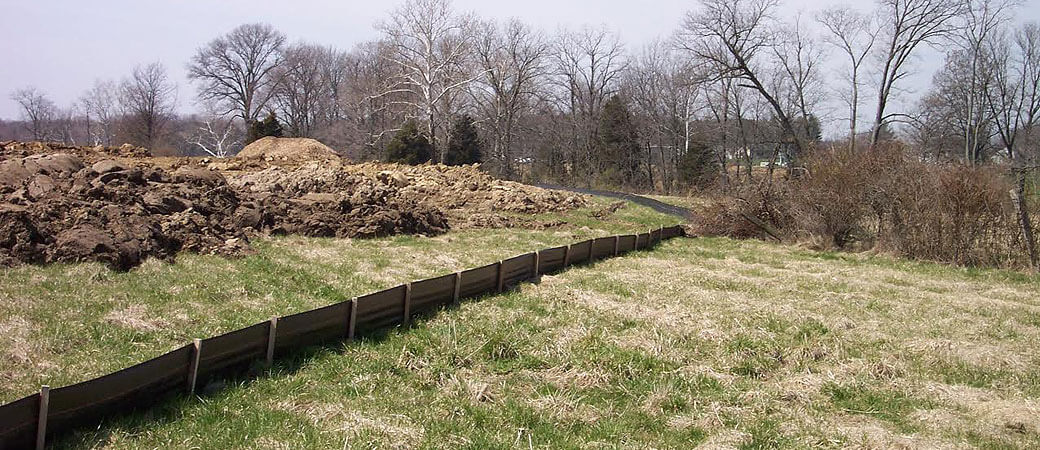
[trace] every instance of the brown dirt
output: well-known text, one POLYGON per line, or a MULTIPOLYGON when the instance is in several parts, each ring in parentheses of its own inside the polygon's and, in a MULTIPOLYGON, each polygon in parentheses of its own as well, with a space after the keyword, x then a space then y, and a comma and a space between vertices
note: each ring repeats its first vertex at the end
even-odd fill
POLYGON ((309 139, 264 139, 248 147, 247 155, 225 160, 205 158, 150 158, 146 150, 130 147, 100 148, 34 143, 0 143, 0 265, 85 261, 100 261, 120 270, 134 267, 150 256, 168 260, 181 251, 230 255, 248 252, 248 238, 260 233, 293 234, 329 237, 370 237, 409 233, 434 235, 453 227, 541 226, 521 214, 567 210, 588 204, 584 197, 494 179, 475 166, 451 167, 440 165, 409 166, 371 163, 348 165, 326 146, 309 139))
POLYGON ((265 137, 247 145, 234 157, 223 161, 229 170, 254 169, 261 169, 271 166, 294 167, 313 162, 338 162, 342 159, 334 150, 318 141, 310 138, 287 138, 265 137))
POLYGON ((146 148, 125 144, 117 147, 97 146, 79 146, 50 142, 28 142, 6 141, 0 143, 0 157, 5 160, 20 157, 24 157, 33 155, 63 153, 72 154, 91 162, 99 159, 112 158, 146 158, 152 156, 151 152, 146 148))
POLYGON ((4 160, 0 165, 0 263, 5 264, 98 260, 122 270, 137 265, 147 256, 167 258, 182 250, 216 253, 238 253, 244 249, 245 231, 237 226, 234 219, 242 203, 218 173, 202 170, 179 170, 172 173, 158 169, 128 167, 113 160, 102 160, 90 165, 72 154, 57 153, 4 160))

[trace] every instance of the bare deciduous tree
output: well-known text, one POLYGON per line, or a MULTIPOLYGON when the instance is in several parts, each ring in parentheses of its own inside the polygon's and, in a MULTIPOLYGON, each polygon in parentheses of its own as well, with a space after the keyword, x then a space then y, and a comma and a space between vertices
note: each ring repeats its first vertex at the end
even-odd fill
POLYGON ((325 49, 314 45, 298 44, 286 48, 283 53, 283 62, 278 72, 279 83, 275 89, 274 100, 292 135, 310 137, 318 118, 321 103, 334 100, 335 87, 331 87, 323 82, 324 73, 323 60, 325 49))
POLYGON ((49 131, 56 114, 56 108, 53 102, 47 98, 43 92, 36 88, 30 86, 16 91, 11 94, 11 99, 18 103, 21 108, 23 120, 25 121, 25 127, 31 136, 33 140, 40 141, 50 138, 49 131))
POLYGON ((870 17, 859 13, 848 6, 825 9, 818 15, 817 20, 827 31, 826 42, 838 49, 847 57, 849 66, 845 75, 848 83, 848 91, 843 91, 843 95, 849 110, 849 151, 855 151, 857 140, 857 127, 859 115, 861 76, 864 63, 873 49, 878 36, 879 30, 870 17))
POLYGON ((82 96, 80 101, 86 116, 87 132, 93 145, 112 145, 115 138, 116 128, 118 118, 118 90, 116 84, 110 80, 95 80, 93 87, 82 96))
POLYGON ((985 100, 985 93, 989 88, 989 84, 992 80, 992 70, 991 61, 984 61, 992 57, 987 53, 986 44, 1007 20, 1012 8, 1016 5, 1015 0, 968 0, 965 10, 964 26, 956 36, 968 58, 968 66, 967 88, 964 93, 966 97, 963 122, 969 125, 964 128, 964 159, 973 164, 981 158, 977 150, 983 147, 990 136, 983 136, 985 125, 989 122, 985 100))
POLYGON ((986 94, 988 107, 993 119, 997 134, 1012 162, 1016 178, 1015 188, 1012 193, 1027 253, 1033 268, 1038 267, 1038 255, 1027 201, 1026 183, 1027 173, 1030 169, 1034 170, 1037 156, 1035 148, 1040 141, 1040 91, 1040 26, 1033 23, 1025 25, 1015 33, 1012 45, 1006 36, 998 36, 990 40, 990 52, 994 66, 993 79, 986 94), (1024 153, 1023 148, 1034 148, 1031 154, 1024 153))
POLYGON ((500 27, 493 23, 482 24, 480 35, 475 47, 478 62, 484 75, 473 86, 474 95, 485 119, 485 128, 489 130, 491 137, 491 157, 498 160, 499 172, 508 179, 515 176, 513 145, 519 115, 529 106, 541 80, 546 74, 545 60, 548 54, 549 47, 544 37, 519 21, 514 19, 500 27))
POLYGON ((645 153, 643 161, 651 184, 657 179, 666 191, 670 191, 677 182, 676 170, 681 160, 691 149, 691 140, 695 139, 691 125, 702 106, 697 103, 703 74, 686 64, 671 47, 661 42, 653 42, 645 47, 629 66, 623 85, 627 96, 631 98, 633 110, 641 127, 640 135, 642 139, 645 153))
POLYGON ((442 103, 481 75, 472 72, 464 66, 470 49, 473 18, 459 14, 453 10, 450 0, 409 0, 392 12, 389 19, 379 25, 391 50, 385 57, 397 65, 399 82, 390 92, 406 91, 412 95, 405 102, 426 125, 426 132, 436 150, 438 162, 442 160, 444 146, 438 143, 438 131, 446 128, 447 111, 442 111, 442 103))
POLYGON ((174 114, 176 87, 169 79, 165 67, 160 63, 156 62, 143 66, 135 67, 130 77, 123 80, 120 89, 120 105, 124 119, 123 123, 128 137, 136 144, 155 149, 166 130, 166 126, 174 114))
POLYGON ((791 104, 789 116, 798 117, 797 130, 804 142, 808 143, 816 139, 819 130, 813 129, 814 112, 816 107, 823 99, 821 68, 824 53, 818 44, 804 28, 799 17, 780 34, 780 44, 773 48, 781 72, 780 79, 774 82, 779 88, 773 90, 787 98, 786 104, 791 104))
POLYGON ((235 126, 232 120, 216 116, 211 116, 201 120, 196 130, 186 141, 211 156, 222 158, 230 156, 242 142, 242 133, 235 126))
POLYGON ((762 55, 770 52, 777 40, 773 14, 778 4, 778 0, 701 0, 701 11, 688 14, 678 34, 677 44, 697 59, 711 64, 718 68, 717 79, 736 78, 740 87, 751 89, 759 94, 772 109, 797 154, 803 153, 805 146, 778 94, 769 88, 764 77, 760 75, 762 55))
POLYGON ((267 104, 274 92, 277 81, 273 75, 280 62, 280 52, 286 37, 268 24, 245 24, 214 40, 198 50, 188 66, 188 78, 199 82, 199 98, 204 101, 217 101, 226 107, 226 113, 233 114, 244 121, 247 127, 256 121, 261 111, 267 104))
POLYGON ((964 0, 879 0, 882 40, 878 97, 871 139, 871 146, 878 144, 883 129, 897 114, 888 112, 891 96, 899 82, 909 75, 909 63, 916 50, 923 45, 935 44, 948 37, 956 28, 955 20, 964 12, 964 0))
POLYGON ((1040 144, 1040 130, 1035 129, 1040 125, 1040 25, 1033 23, 1022 26, 1013 36, 1000 35, 989 44, 993 67, 993 80, 986 92, 987 104, 994 121, 997 134, 1006 150, 1009 159, 1023 165, 1036 163, 1037 153, 1028 154, 1023 150, 1040 144))
POLYGON ((555 48, 555 55, 557 83, 562 88, 559 94, 571 118, 573 140, 570 160, 571 170, 577 172, 579 167, 585 168, 583 175, 586 182, 591 182, 591 175, 599 172, 594 153, 594 143, 598 133, 599 117, 605 103, 616 92, 627 62, 622 42, 617 34, 606 29, 586 27, 576 32, 564 32, 560 35, 555 48))

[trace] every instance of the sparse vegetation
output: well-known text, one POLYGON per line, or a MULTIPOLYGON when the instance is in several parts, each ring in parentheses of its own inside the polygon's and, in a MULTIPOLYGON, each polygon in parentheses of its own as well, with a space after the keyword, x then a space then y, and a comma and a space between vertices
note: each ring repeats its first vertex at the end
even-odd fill
MULTIPOLYGON (((1015 178, 993 166, 973 166, 957 163, 941 164, 923 161, 903 146, 889 146, 855 154, 843 148, 816 152, 805 159, 806 175, 785 180, 763 180, 740 187, 728 194, 720 195, 701 210, 699 228, 703 233, 741 238, 752 237, 811 243, 818 248, 885 251, 902 256, 972 266, 1027 268, 1031 266, 1031 252, 1018 213, 1009 193, 1015 189, 1015 178)), ((1039 212, 1036 203, 1022 202, 1032 229, 1039 212)))
MULTIPOLYGON (((115 421, 62 442, 63 447, 107 446, 121 448, 182 446, 243 447, 507 447, 516 445, 559 448, 600 443, 680 448, 698 444, 752 448, 791 447, 932 447, 965 443, 982 447, 1028 448, 1040 442, 1040 361, 1033 345, 1040 336, 1040 278, 999 270, 967 269, 879 256, 814 251, 756 241, 703 238, 668 241, 655 250, 567 271, 509 293, 468 303, 360 342, 313 349, 248 383, 232 381, 203 398, 168 402, 159 409, 115 421)), ((235 260, 190 255, 180 257, 177 265, 149 264, 125 275, 90 265, 11 269, 3 295, 13 299, 35 298, 47 289, 46 302, 9 301, 7 336, 26 329, 23 355, 45 355, 34 362, 53 384, 109 369, 200 333, 231 329, 291 309, 312 306, 404 280, 448 271, 592 232, 572 227, 567 232, 457 231, 434 239, 403 237, 374 240, 278 239, 266 242, 258 255, 235 260), (80 343, 83 352, 65 347, 68 336, 106 332, 80 343), (172 304, 166 297, 177 286, 188 300, 172 304), (104 342, 115 358, 105 359, 95 343, 104 342), (63 374, 57 368, 72 361, 79 364, 63 374), (228 274, 214 284, 213 272, 228 274), (89 293, 94 301, 73 302, 89 293)), ((598 225, 604 232, 649 225, 666 218, 630 205, 598 225)), ((573 227, 596 223, 575 211, 573 227)), ((4 384, 30 385, 45 380, 17 378, 4 384)))
POLYGON ((327 239, 292 236, 254 241, 256 254, 235 258, 190 254, 179 255, 174 264, 152 260, 128 272, 115 272, 100 264, 58 264, 4 268, 0 281, 0 330, 8 339, 0 340, 0 401, 11 401, 44 384, 65 385, 111 372, 170 350, 197 337, 206 337, 288 313, 306 310, 409 281, 481 265, 526 252, 588 238, 674 224, 675 219, 632 204, 600 220, 590 215, 611 202, 599 199, 588 207, 567 212, 524 216, 562 225, 541 231, 518 229, 469 229, 435 237, 401 236, 373 239, 327 239))
POLYGON ((433 152, 433 146, 429 143, 428 139, 419 132, 417 125, 414 121, 407 121, 403 125, 397 132, 387 146, 387 161, 414 165, 424 163, 431 160, 433 152))
MULTIPOLYGON (((43 393, 2 410, 0 448, 55 419, 55 448, 843 448, 1040 448, 1040 257, 1035 230, 1040 221, 1040 25, 1028 21, 1037 8, 1017 0, 887 0, 798 12, 783 0, 698 0, 666 14, 674 28, 655 30, 663 37, 633 48, 612 25, 546 29, 543 23, 479 16, 445 0, 399 0, 374 21, 374 38, 345 48, 299 39, 264 23, 244 23, 205 42, 171 41, 166 19, 210 24, 206 9, 154 2, 120 16, 120 24, 153 24, 153 34, 128 25, 89 41, 115 39, 109 52, 145 52, 157 62, 137 66, 121 80, 99 79, 77 99, 58 98, 25 83, 41 83, 63 97, 81 75, 82 44, 66 35, 84 27, 47 24, 47 36, 27 31, 55 5, 27 1, 11 23, 19 63, 8 95, 20 120, 0 120, 0 403, 103 375, 181 347, 154 365, 157 381, 68 406, 71 389, 53 394, 50 414, 43 393), (507 282, 527 276, 526 257, 474 271, 480 277, 445 277, 309 314, 256 327, 190 350, 185 343, 385 288, 583 239, 673 225, 679 217, 692 219, 691 237, 543 277, 504 293, 465 301, 412 320, 411 313, 460 291, 507 282), (210 380, 207 361, 258 355, 265 330, 270 351, 349 331, 356 340, 297 350, 271 367, 257 361, 241 379, 210 380), (68 434, 62 422, 122 399, 162 391, 187 372, 194 398, 173 397, 68 434), (601 195, 634 198, 591 188, 659 193, 656 209, 511 181, 588 187, 601 195), (406 326, 366 334, 397 301, 406 326), (220 351, 238 339, 244 351, 220 351), (159 60, 186 66, 176 74, 159 60), (196 91, 189 107, 178 93, 196 91)), ((306 38, 356 27, 354 11, 324 5, 306 38)), ((610 238, 587 247, 588 259, 609 253, 610 238)), ((108 7, 66 13, 86 23, 108 7)), ((260 3, 240 12, 278 9, 260 3)))

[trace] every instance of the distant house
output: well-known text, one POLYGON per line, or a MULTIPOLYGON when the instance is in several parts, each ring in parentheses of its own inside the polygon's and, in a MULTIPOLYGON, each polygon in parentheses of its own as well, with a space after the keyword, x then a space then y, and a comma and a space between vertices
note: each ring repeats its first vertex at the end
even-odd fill
MULTIPOLYGON (((776 167, 787 167, 788 164, 786 156, 782 153, 777 155, 775 163, 776 167)), ((759 167, 769 167, 769 160, 764 160, 759 163, 759 167)))

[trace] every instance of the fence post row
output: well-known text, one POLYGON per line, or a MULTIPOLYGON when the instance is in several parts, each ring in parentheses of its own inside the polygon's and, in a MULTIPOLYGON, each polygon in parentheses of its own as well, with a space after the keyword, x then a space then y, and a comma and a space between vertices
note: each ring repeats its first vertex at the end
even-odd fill
POLYGON ((404 299, 403 310, 403 323, 407 325, 410 321, 411 303, 411 298, 412 284, 413 283, 409 282, 404 285, 405 287, 404 299))
POLYGON ((192 358, 189 369, 189 388, 188 390, 190 395, 194 395, 196 390, 196 385, 201 353, 202 343, 201 339, 195 338, 197 339, 193 339, 193 345, 192 358))
POLYGON ((354 340, 355 334, 357 317, 358 297, 354 297, 349 301, 351 302, 350 309, 350 314, 348 324, 348 329, 347 338, 350 340, 354 340))
POLYGON ((47 425, 49 405, 49 395, 50 387, 47 385, 43 385, 40 390, 39 397, 38 419, 37 424, 36 445, 35 449, 40 450, 44 449, 46 442, 47 425))
POLYGON ((276 334, 278 318, 276 317, 272 317, 269 322, 268 337, 266 352, 266 360, 265 362, 267 367, 271 367, 273 365, 276 334))
POLYGON ((504 278, 503 261, 501 260, 497 262, 497 278, 496 289, 499 293, 503 292, 504 286, 504 278))
MULTIPOLYGON (((45 444, 48 430, 49 386, 43 385, 39 393, 36 433, 36 448, 42 449, 45 444)), ((190 356, 188 368, 187 390, 190 395, 195 395, 200 369, 202 339, 193 339, 190 349, 190 356)), ((264 357, 267 367, 271 367, 274 361, 279 318, 273 317, 268 321, 264 357)), ((346 339, 355 340, 357 330, 359 301, 357 296, 349 301, 349 317, 346 327, 346 339)), ((411 321, 412 305, 412 282, 404 284, 403 313, 403 323, 407 325, 411 321)), ((463 279, 463 271, 457 271, 454 276, 450 302, 455 303, 460 301, 463 279)), ((496 263, 496 282, 494 288, 497 292, 503 292, 506 273, 503 259, 496 263)), ((654 243, 663 239, 665 227, 661 227, 656 230, 648 229, 648 239, 644 243, 643 249, 649 248, 654 243)), ((540 252, 535 250, 531 280, 541 275, 542 264, 540 252)), ((572 245, 566 245, 564 248, 563 261, 560 271, 571 265, 572 253, 572 245)), ((621 235, 614 235, 613 256, 619 255, 621 251, 621 235)), ((592 262, 596 240, 589 241, 588 262, 592 262)), ((639 234, 633 235, 632 250, 639 250, 639 234)), ((292 333, 292 322, 283 322, 284 333, 292 333)), ((681 236, 682 232, 669 228, 669 237, 681 236)), ((23 437, 27 440, 31 439, 31 431, 26 431, 23 437)), ((7 443, 3 437, 0 441, 0 448, 5 448, 7 443)), ((52 434, 64 431, 51 429, 52 434)), ((111 399, 117 401, 122 399, 111 399)))
POLYGON ((458 272, 455 272, 454 281, 453 293, 453 297, 452 302, 454 303, 458 303, 460 299, 460 295, 461 283, 462 271, 458 272))

